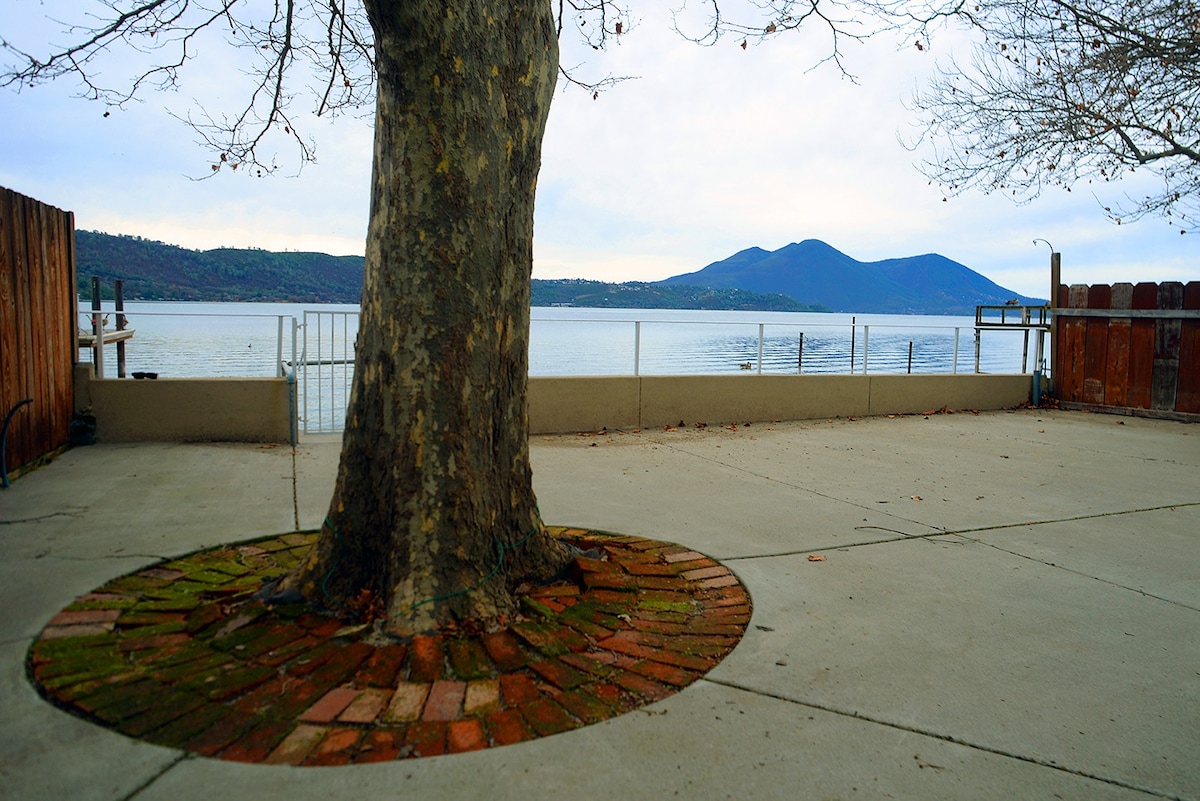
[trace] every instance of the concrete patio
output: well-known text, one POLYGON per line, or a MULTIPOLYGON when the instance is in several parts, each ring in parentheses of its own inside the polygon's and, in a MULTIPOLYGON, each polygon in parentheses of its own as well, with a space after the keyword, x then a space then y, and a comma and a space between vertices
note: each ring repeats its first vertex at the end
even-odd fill
POLYGON ((41 700, 25 676, 25 652, 47 622, 74 598, 123 573, 206 546, 319 525, 332 487, 339 446, 337 438, 310 438, 299 445, 123 444, 74 449, 0 493, 0 771, 3 799, 163 800, 380 798, 465 799, 614 798, 1200 799, 1200 431, 1185 423, 1045 410, 1015 411, 612 432, 533 438, 535 481, 545 521, 674 541, 719 559, 739 576, 753 597, 754 616, 742 644, 707 676, 668 700, 602 723, 527 743, 470 753, 348 768, 251 767, 140 743, 62 712, 41 700))

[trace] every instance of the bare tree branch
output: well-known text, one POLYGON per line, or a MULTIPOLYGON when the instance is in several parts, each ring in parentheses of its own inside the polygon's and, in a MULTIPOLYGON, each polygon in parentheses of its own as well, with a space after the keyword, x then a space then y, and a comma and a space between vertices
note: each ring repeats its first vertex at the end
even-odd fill
POLYGON ((202 109, 174 114, 195 129, 203 147, 214 154, 210 174, 244 166, 262 175, 278 168, 273 156, 263 156, 268 141, 281 137, 293 143, 302 165, 315 159, 315 145, 300 134, 297 125, 303 121, 291 111, 297 97, 307 93, 313 104, 303 114, 328 115, 372 104, 374 87, 374 41, 361 6, 348 11, 342 0, 278 0, 266 3, 243 0, 142 0, 133 3, 103 0, 89 23, 64 24, 63 30, 75 43, 41 59, 5 40, 0 48, 18 62, 0 72, 0 86, 29 87, 64 78, 75 78, 81 87, 80 96, 119 109, 151 89, 182 89, 181 74, 203 42, 218 41, 249 63, 243 71, 250 81, 235 112, 202 109), (132 75, 102 80, 101 60, 117 47, 145 58, 132 75))
POLYGON ((1162 191, 1105 208, 1116 222, 1157 214, 1193 226, 1200 218, 1200 13, 1194 0, 1000 0, 984 6, 963 7, 956 16, 967 21, 980 38, 969 63, 951 63, 915 101, 915 108, 928 121, 923 138, 935 144, 934 156, 923 166, 927 175, 955 194, 971 188, 1002 192, 1023 203, 1038 197, 1047 186, 1071 187, 1114 182, 1136 172, 1148 172, 1162 180, 1162 191))

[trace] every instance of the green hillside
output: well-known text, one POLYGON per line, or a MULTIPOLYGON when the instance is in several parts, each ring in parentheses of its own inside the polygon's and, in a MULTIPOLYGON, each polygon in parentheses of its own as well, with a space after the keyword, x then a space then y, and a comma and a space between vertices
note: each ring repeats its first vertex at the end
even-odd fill
POLYGON ((762 294, 734 288, 716 288, 686 285, 668 285, 638 282, 616 284, 579 279, 544 280, 534 279, 532 283, 532 306, 566 305, 593 308, 729 310, 802 312, 828 310, 820 306, 803 304, 781 294, 762 294))
POLYGON ((105 297, 111 297, 114 279, 122 279, 125 299, 148 300, 302 302, 327 303, 357 303, 361 295, 363 260, 361 256, 330 256, 325 254, 291 252, 279 253, 254 249, 222 249, 198 251, 131 236, 116 236, 90 231, 76 231, 76 257, 78 289, 82 296, 90 295, 90 277, 100 276, 105 297))
MULTIPOLYGON (((274 252, 256 249, 191 250, 133 236, 117 236, 91 231, 76 231, 77 289, 84 298, 90 295, 90 277, 100 276, 105 297, 111 297, 114 279, 122 279, 124 298, 135 300, 236 301, 319 303, 356 303, 360 302, 364 262, 361 256, 336 257, 318 253, 274 252)), ((670 286, 636 282, 617 284, 574 279, 536 280, 532 281, 532 306, 566 305, 587 307, 778 311, 824 311, 821 307, 802 304, 782 295, 759 294, 739 289, 716 289, 694 286, 670 286)))

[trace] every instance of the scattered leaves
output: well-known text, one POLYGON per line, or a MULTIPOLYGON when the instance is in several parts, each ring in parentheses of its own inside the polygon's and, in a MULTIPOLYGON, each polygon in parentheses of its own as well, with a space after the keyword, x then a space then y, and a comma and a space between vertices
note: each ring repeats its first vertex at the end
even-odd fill
POLYGON ((809 554, 806 559, 810 562, 822 562, 826 561, 826 557, 822 555, 818 554, 809 554))

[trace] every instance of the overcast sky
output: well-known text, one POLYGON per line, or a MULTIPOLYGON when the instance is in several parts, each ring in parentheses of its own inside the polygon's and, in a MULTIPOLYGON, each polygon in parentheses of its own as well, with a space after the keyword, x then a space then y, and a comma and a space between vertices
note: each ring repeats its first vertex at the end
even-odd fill
MULTIPOLYGON (((668 16, 653 8, 635 8, 639 24, 603 55, 566 47, 564 64, 584 63, 580 76, 639 75, 594 99, 578 89, 561 89, 554 102, 544 148, 536 221, 534 277, 651 281, 698 269, 754 245, 770 250, 809 238, 820 239, 862 262, 936 252, 962 263, 1017 293, 1047 297, 1049 252, 1042 238, 1063 254, 1064 282, 1196 280, 1200 238, 1154 218, 1116 227, 1100 208, 1138 190, 1137 184, 1080 186, 1070 193, 1055 188, 1028 206, 976 193, 948 199, 914 167, 920 156, 901 145, 920 130, 904 103, 947 51, 945 46, 924 52, 883 40, 848 46, 844 57, 858 84, 828 66, 808 71, 825 46, 816 32, 789 35, 743 49, 731 38, 705 49, 672 33, 668 16)), ((264 180, 229 172, 199 182, 212 158, 195 145, 196 134, 169 114, 235 91, 227 56, 215 50, 177 93, 153 94, 105 119, 103 106, 71 97, 79 87, 66 83, 21 91, 0 90, 0 185, 74 212, 77 228, 140 236, 198 249, 226 246, 362 254, 367 214, 371 151, 370 120, 350 117, 306 123, 319 157, 296 176, 296 153, 279 149, 280 173, 264 180)), ((0 0, 0 36, 33 51, 48 34, 42 19, 56 4, 24 0, 0 0)))

